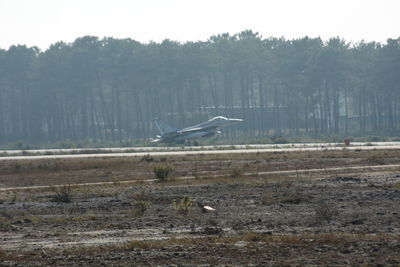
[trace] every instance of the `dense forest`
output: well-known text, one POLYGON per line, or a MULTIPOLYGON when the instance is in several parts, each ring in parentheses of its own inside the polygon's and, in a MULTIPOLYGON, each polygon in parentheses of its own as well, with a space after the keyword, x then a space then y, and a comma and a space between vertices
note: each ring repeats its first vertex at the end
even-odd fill
POLYGON ((44 51, 22 45, 12 46, 8 50, 0 49, 0 145, 19 141, 32 144, 50 143, 65 140, 83 140, 97 142, 119 142, 136 139, 148 139, 157 133, 153 124, 153 118, 158 117, 175 126, 185 126, 196 123, 217 115, 242 118, 246 121, 224 132, 225 136, 240 136, 247 137, 272 136, 377 135, 399 136, 400 124, 400 39, 388 39, 386 43, 368 42, 349 43, 338 37, 324 41, 319 38, 305 38, 289 40, 282 38, 264 38, 257 33, 249 30, 233 35, 223 34, 211 37, 206 41, 180 43, 168 40, 158 43, 152 42, 144 44, 130 39, 99 38, 91 36, 80 37, 72 43, 57 42, 44 51))

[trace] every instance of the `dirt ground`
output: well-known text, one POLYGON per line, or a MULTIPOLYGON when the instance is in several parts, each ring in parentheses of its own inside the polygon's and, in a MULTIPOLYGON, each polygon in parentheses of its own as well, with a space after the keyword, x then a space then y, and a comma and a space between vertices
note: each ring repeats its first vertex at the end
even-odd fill
POLYGON ((131 266, 179 266, 252 265, 256 266, 313 265, 400 265, 400 168, 392 164, 400 164, 400 150, 385 151, 344 151, 273 153, 258 153, 243 155, 201 155, 186 157, 156 157, 74 160, 0 161, 0 189, 12 187, 97 182, 112 182, 104 185, 90 185, 58 186, 36 189, 14 189, 0 191, 0 266, 96 266, 100 265, 131 266), (142 181, 154 177, 153 168, 160 165, 171 166, 173 180, 151 183, 142 181), (389 166, 386 168, 354 169, 350 166, 389 166), (307 173, 300 170, 319 168, 320 172, 307 173), (295 170, 289 174, 272 173, 272 171, 295 170), (330 172, 331 167, 344 167, 341 171, 330 172), (125 179, 140 181, 133 184, 124 184, 125 179), (216 211, 207 211, 206 206, 212 207, 216 211))

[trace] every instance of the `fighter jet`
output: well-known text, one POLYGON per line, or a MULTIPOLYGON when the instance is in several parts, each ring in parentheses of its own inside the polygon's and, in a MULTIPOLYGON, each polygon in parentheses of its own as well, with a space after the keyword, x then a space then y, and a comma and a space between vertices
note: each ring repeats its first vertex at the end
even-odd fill
POLYGON ((212 137, 221 134, 220 128, 229 124, 235 123, 244 121, 242 119, 238 119, 228 118, 221 116, 217 116, 209 120, 196 125, 180 129, 171 127, 164 122, 155 117, 154 123, 160 131, 160 135, 157 135, 157 139, 153 139, 152 142, 173 143, 187 143, 194 139, 212 137))

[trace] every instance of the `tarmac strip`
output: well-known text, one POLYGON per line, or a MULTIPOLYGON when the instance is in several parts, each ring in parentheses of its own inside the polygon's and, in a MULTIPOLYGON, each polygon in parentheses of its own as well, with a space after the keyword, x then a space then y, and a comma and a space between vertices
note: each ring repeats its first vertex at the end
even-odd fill
POLYGON ((132 157, 155 156, 178 156, 195 155, 236 154, 259 153, 297 152, 316 151, 337 151, 342 150, 357 151, 380 150, 391 150, 400 149, 400 145, 374 145, 370 146, 360 146, 338 147, 301 147, 279 148, 246 149, 209 150, 189 151, 171 151, 141 152, 119 153, 107 153, 85 154, 71 154, 55 155, 11 156, 6 156, 0 157, 0 161, 11 160, 20 160, 53 159, 85 158, 98 158, 121 157, 132 157))
MULTIPOLYGON (((37 156, 44 155, 81 154, 94 154, 101 153, 105 154, 114 153, 126 153, 149 152, 187 151, 217 150, 258 149, 274 149, 297 148, 305 148, 309 147, 318 148, 333 147, 344 148, 344 143, 331 143, 298 143, 276 144, 256 144, 234 145, 218 145, 196 146, 165 146, 157 147, 159 146, 143 147, 120 147, 98 148, 83 148, 61 149, 36 149, 14 150, 0 150, 0 156, 33 156, 37 153, 37 156)), ((400 147, 400 142, 352 142, 351 146, 357 147, 366 146, 395 146, 400 147)))

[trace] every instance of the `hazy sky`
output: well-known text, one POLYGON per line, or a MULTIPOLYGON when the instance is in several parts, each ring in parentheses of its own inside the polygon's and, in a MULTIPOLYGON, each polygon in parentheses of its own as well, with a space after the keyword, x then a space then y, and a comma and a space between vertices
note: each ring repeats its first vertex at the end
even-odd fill
POLYGON ((42 49, 46 49, 51 44, 61 40, 68 42, 85 35, 92 35, 100 37, 130 38, 143 42, 171 39, 183 42, 189 40, 194 41, 207 39, 212 35, 226 32, 237 33, 246 29, 257 31, 263 36, 294 38, 307 36, 314 37, 320 36, 324 39, 336 36, 355 42, 362 40, 384 42, 388 38, 396 38, 400 36, 400 0, 256 0, 115 0, 0 0, 0 48, 7 49, 10 45, 23 44, 30 46, 36 45, 42 49))

